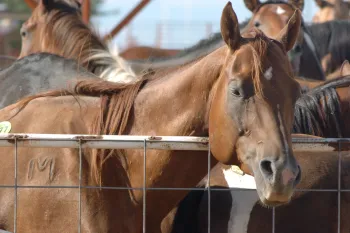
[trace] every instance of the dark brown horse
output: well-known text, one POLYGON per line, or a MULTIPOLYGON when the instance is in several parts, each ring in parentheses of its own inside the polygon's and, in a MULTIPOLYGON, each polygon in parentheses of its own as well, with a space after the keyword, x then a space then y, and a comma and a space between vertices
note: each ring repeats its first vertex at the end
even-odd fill
POLYGON ((74 0, 40 0, 38 5, 34 10, 31 16, 23 25, 21 29, 22 43, 21 53, 19 59, 30 54, 40 52, 45 52, 59 55, 69 59, 74 59, 82 66, 99 77, 109 81, 124 82, 133 81, 136 77, 130 68, 121 57, 111 54, 107 47, 91 28, 82 21, 79 2, 74 0))
MULTIPOLYGON (((179 135, 208 136, 213 157, 212 167, 217 161, 237 165, 250 174, 254 174, 258 195, 263 203, 270 206, 280 205, 289 201, 300 178, 300 171, 291 149, 291 133, 294 105, 300 91, 300 86, 292 77, 292 71, 286 54, 293 46, 300 28, 300 12, 296 13, 282 33, 278 41, 269 39, 258 29, 247 32, 241 37, 236 15, 229 2, 222 12, 221 29, 225 45, 207 56, 180 68, 145 77, 132 84, 123 84, 97 80, 80 81, 69 91, 59 90, 30 97, 0 111, 0 120, 9 120, 12 125, 12 132, 41 133, 156 135, 179 135)), ((87 150, 82 155, 82 185, 97 186, 97 189, 81 189, 82 212, 81 216, 82 232, 140 232, 142 228, 143 191, 139 189, 130 190, 98 189, 99 184, 108 187, 143 187, 143 150, 87 150)), ((79 189, 23 189, 17 189, 17 231, 53 232, 72 232, 77 230, 79 189)), ((79 183, 78 174, 79 155, 77 150, 58 148, 19 148, 17 182, 21 185, 74 185, 79 183), (28 167, 32 158, 41 161, 47 157, 55 162, 55 168, 50 177, 43 172, 28 176, 28 167)), ((146 187, 193 187, 205 176, 208 168, 206 156, 208 152, 178 151, 162 151, 152 150, 147 153, 146 187)), ((155 191, 147 190, 147 232, 160 232, 160 223, 173 207, 186 195, 187 191, 155 191)), ((0 222, 3 229, 13 231, 14 189, 0 189, 0 222)), ((0 184, 14 185, 14 170, 13 148, 1 148, 2 161, 0 184)))
POLYGON ((319 8, 320 8, 318 12, 316 12, 312 20, 313 23, 321 23, 334 20, 346 19, 344 20, 350 19, 350 3, 344 0, 315 0, 315 1, 319 8))

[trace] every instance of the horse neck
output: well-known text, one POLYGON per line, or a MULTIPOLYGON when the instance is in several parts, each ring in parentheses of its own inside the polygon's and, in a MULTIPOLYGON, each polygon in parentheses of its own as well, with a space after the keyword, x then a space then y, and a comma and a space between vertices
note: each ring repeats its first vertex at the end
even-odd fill
MULTIPOLYGON (((176 118, 177 127, 170 128, 156 127, 160 124, 155 120, 155 124, 148 127, 153 130, 155 134, 172 135, 184 135, 191 133, 185 129, 188 125, 189 121, 193 120, 202 125, 205 119, 208 109, 208 104, 210 104, 210 97, 213 91, 214 83, 218 80, 224 61, 226 54, 226 47, 223 47, 206 56, 182 67, 160 71, 158 75, 162 76, 162 78, 155 78, 144 88, 140 92, 136 99, 135 105, 135 111, 138 112, 138 103, 147 99, 147 107, 148 111, 156 111, 151 113, 155 117, 166 118, 163 124, 168 125, 176 118), (180 121, 179 116, 184 113, 187 118, 182 120, 188 123, 180 121), (196 115, 189 115, 189 111, 196 115), (161 74, 167 74, 164 76, 161 74)), ((145 106, 141 105, 141 115, 144 111, 145 106)), ((143 124, 141 129, 147 130, 143 124)))
MULTIPOLYGON (((227 49, 221 48, 211 54, 191 64, 181 68, 160 79, 152 81, 140 92, 135 101, 133 125, 129 133, 135 135, 180 136, 208 136, 207 124, 208 120, 208 111, 212 94, 215 90, 216 83, 220 75, 227 49)), ((207 152, 185 151, 181 152, 177 151, 162 151, 147 151, 147 187, 193 187, 205 176, 207 169, 207 152)), ((136 152, 131 152, 125 156, 128 160, 129 168, 129 177, 131 185, 135 187, 141 187, 143 184, 143 165, 140 161, 141 151, 136 152)), ((163 214, 169 213, 171 207, 185 195, 185 192, 172 192, 164 196, 163 190, 161 193, 157 192, 151 192, 151 195, 147 194, 147 198, 156 201, 161 201, 160 205, 166 210, 163 214)), ((142 200, 142 192, 136 191, 135 194, 137 200, 142 200)))
POLYGON ((47 44, 46 47, 50 50, 54 50, 54 53, 62 56, 66 58, 75 59, 80 64, 88 70, 103 79, 116 82, 127 82, 136 79, 135 75, 129 66, 125 63, 123 59, 117 55, 112 55, 108 48, 93 31, 82 23, 79 23, 82 19, 73 17, 74 18, 67 18, 67 25, 70 21, 77 20, 78 23, 72 23, 66 27, 57 26, 59 30, 54 31, 52 36, 54 41, 49 40, 41 44, 47 44))

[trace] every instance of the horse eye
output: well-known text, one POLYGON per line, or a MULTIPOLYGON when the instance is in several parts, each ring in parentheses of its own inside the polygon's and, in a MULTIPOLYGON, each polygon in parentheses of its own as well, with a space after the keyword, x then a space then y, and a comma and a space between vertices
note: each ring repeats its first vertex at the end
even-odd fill
POLYGON ((254 25, 255 27, 259 27, 261 25, 260 22, 255 22, 254 25))
POLYGON ((300 45, 296 45, 294 49, 294 51, 298 53, 302 51, 300 50, 302 50, 300 45))
POLYGON ((22 33, 21 31, 21 36, 24 37, 26 36, 26 32, 24 30, 22 33))
POLYGON ((232 92, 233 95, 237 97, 241 97, 241 91, 240 93, 239 89, 233 89, 232 92))

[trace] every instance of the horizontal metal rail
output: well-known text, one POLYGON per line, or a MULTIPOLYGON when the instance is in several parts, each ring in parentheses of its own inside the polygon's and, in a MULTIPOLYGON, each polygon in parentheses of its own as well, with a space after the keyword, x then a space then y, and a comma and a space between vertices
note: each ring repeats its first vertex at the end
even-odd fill
POLYGON ((80 142, 82 148, 120 149, 144 149, 144 142, 146 141, 147 149, 172 150, 185 150, 208 151, 208 138, 196 137, 164 136, 160 137, 156 136, 131 136, 109 135, 80 135, 58 134, 0 134, 0 147, 13 147, 16 139, 18 147, 44 147, 67 148, 79 148, 80 142))
MULTIPOLYGON (((18 147, 43 147, 66 148, 79 148, 79 143, 82 142, 82 148, 120 149, 144 149, 144 142, 146 141, 147 149, 172 150, 183 150, 206 151, 208 150, 209 139, 205 137, 173 136, 133 136, 111 135, 85 135, 63 134, 0 134, 0 147, 13 147, 16 138, 18 147)), ((324 138, 292 138, 293 150, 300 151, 338 151, 338 143, 342 143, 341 151, 350 151, 350 139, 324 138)))

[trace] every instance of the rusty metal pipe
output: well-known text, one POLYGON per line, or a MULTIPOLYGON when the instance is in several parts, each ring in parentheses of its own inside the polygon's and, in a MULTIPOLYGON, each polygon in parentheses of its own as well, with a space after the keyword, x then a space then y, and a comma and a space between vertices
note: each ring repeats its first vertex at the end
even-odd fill
POLYGON ((103 41, 107 41, 111 39, 116 35, 138 14, 151 0, 142 0, 124 19, 108 34, 103 37, 103 41))
POLYGON ((89 24, 90 20, 91 10, 91 0, 84 0, 82 6, 82 18, 84 23, 89 24))
POLYGON ((26 3, 32 10, 35 9, 38 4, 38 2, 34 0, 24 0, 26 3))

